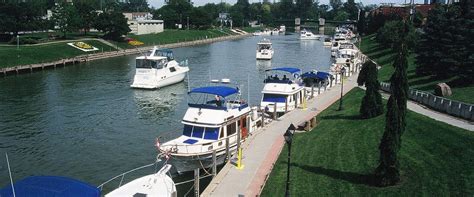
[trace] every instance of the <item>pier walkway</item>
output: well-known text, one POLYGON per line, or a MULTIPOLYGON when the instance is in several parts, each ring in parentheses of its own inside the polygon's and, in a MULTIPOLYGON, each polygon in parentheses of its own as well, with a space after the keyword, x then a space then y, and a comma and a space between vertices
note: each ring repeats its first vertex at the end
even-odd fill
MULTIPOLYGON (((315 116, 335 102, 340 98, 340 83, 325 92, 308 101, 306 109, 297 109, 284 115, 277 120, 270 123, 262 129, 258 131, 251 136, 242 144, 243 150, 243 162, 244 168, 240 170, 235 168, 235 164, 228 162, 203 192, 200 196, 254 196, 259 195, 265 183, 265 181, 269 175, 284 145, 284 141, 283 134, 292 122, 295 126, 315 116)), ((356 81, 358 75, 356 74, 344 79, 344 94, 357 86, 356 81)))

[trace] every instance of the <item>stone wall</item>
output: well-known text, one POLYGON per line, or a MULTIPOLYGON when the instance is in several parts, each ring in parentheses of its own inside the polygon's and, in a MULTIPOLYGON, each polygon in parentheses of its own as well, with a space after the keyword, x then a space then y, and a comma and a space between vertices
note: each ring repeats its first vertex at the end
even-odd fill
MULTIPOLYGON (((437 111, 448 114, 453 116, 460 117, 467 120, 474 121, 474 104, 470 104, 457 101, 437 96, 430 93, 414 89, 409 89, 408 95, 409 99, 417 102, 437 111)), ((381 82, 381 88, 383 91, 390 92, 390 84, 388 83, 381 82)))

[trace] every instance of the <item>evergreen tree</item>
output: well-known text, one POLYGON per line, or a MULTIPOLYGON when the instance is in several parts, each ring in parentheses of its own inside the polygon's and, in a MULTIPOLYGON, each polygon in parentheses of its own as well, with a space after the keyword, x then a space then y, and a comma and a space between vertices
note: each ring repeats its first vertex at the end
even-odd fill
POLYGON ((366 93, 362 101, 360 109, 360 114, 361 118, 372 118, 381 115, 383 112, 383 108, 382 97, 379 92, 380 84, 377 78, 378 74, 378 70, 377 69, 376 64, 371 61, 369 61, 364 64, 358 77, 357 82, 359 86, 365 85, 366 89, 365 93, 366 93))
MULTIPOLYGON (((390 80, 391 84, 391 95, 388 101, 387 107, 385 131, 382 138, 379 148, 380 152, 379 165, 376 170, 375 174, 379 185, 384 186, 394 185, 399 182, 400 178, 398 155, 398 153, 401 147, 401 137, 405 130, 406 125, 407 97, 408 90, 407 69, 407 59, 408 51, 405 38, 400 43, 401 47, 397 47, 398 53, 393 65, 395 68, 394 74, 392 75, 390 80)), ((404 30, 405 36, 408 32, 409 27, 406 21, 404 24, 404 30)))

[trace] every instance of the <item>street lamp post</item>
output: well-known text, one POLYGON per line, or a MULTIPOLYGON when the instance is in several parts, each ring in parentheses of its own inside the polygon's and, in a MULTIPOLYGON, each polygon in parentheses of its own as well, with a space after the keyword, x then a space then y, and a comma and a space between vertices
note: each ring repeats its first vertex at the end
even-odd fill
POLYGON ((343 93, 343 80, 344 82, 343 77, 345 72, 345 68, 346 67, 342 66, 341 71, 341 94, 340 98, 339 109, 338 109, 339 111, 343 109, 342 107, 343 93))
POLYGON ((17 39, 17 50, 19 50, 19 37, 18 33, 16 37, 17 39))
POLYGON ((288 154, 287 171, 287 175, 286 188, 285 197, 289 197, 290 195, 289 189, 290 183, 290 165, 291 151, 292 139, 296 128, 292 123, 287 129, 284 135, 285 142, 287 143, 288 147, 288 154))

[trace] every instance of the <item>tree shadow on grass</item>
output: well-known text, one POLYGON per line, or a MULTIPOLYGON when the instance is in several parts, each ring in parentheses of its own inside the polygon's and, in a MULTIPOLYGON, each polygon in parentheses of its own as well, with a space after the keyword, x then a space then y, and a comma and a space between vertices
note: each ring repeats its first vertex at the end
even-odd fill
POLYGON ((332 115, 322 116, 321 119, 334 120, 338 119, 351 120, 359 120, 361 119, 359 115, 343 115, 339 114, 337 115, 332 115))
POLYGON ((375 181, 375 175, 371 174, 362 174, 351 172, 346 172, 338 170, 333 169, 329 169, 317 166, 313 166, 297 164, 298 163, 292 163, 291 165, 312 173, 326 176, 335 179, 337 179, 349 182, 353 184, 361 184, 369 186, 376 186, 375 181))

